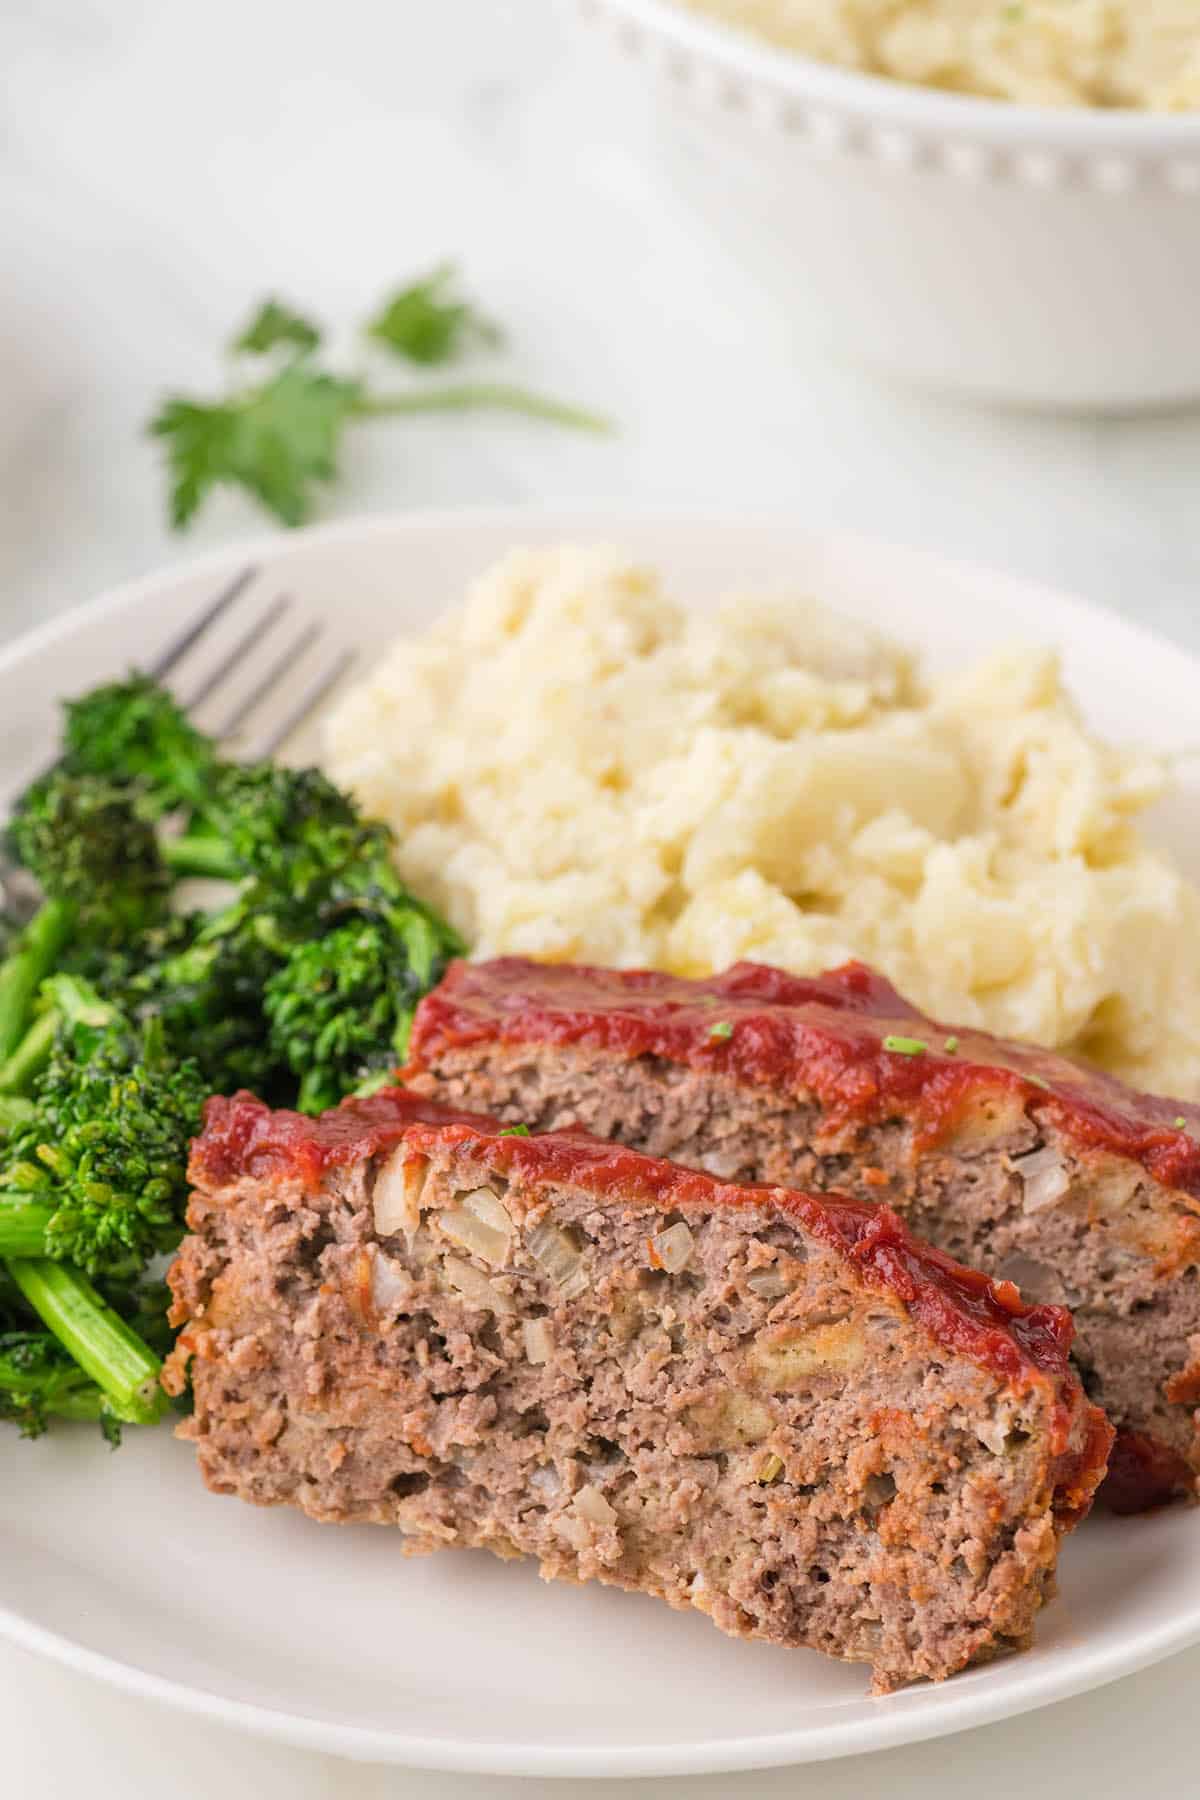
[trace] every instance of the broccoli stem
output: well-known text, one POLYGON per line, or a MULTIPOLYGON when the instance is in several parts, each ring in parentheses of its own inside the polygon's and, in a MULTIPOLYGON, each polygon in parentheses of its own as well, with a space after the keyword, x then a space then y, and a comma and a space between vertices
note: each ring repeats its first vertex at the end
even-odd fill
POLYGON ((163 859, 175 875, 235 881, 241 880, 245 873, 245 868, 236 861, 225 842, 214 833, 196 831, 165 840, 162 845, 163 859))
POLYGON ((74 1389, 67 1387, 49 1394, 31 1393, 16 1379, 16 1372, 10 1373, 7 1360, 0 1357, 0 1396, 6 1395, 18 1403, 28 1403, 31 1399, 37 1404, 43 1416, 74 1422, 94 1422, 113 1411, 101 1390, 93 1384, 74 1389))
POLYGON ((6 1134, 32 1114, 32 1103, 23 1099, 50 1060, 59 1028, 65 1018, 72 1023, 82 1022, 98 1026, 105 1023, 106 1003, 99 1003, 89 986, 70 976, 47 976, 42 998, 51 997, 55 1003, 38 1014, 14 1050, 0 1066, 0 1134, 6 1134))
POLYGON ((42 980, 50 973, 71 930, 74 920, 74 908, 64 901, 48 900, 43 904, 20 936, 16 948, 0 967, 0 1061, 8 1059, 20 1044, 30 1021, 35 995, 42 980))
POLYGON ((54 1417, 73 1422, 93 1422, 104 1417, 107 1412, 112 1417, 114 1409, 100 1388, 94 1384, 88 1387, 73 1390, 65 1389, 60 1393, 50 1396, 44 1403, 46 1412, 54 1417))
POLYGON ((29 1201, 24 1197, 6 1196, 0 1196, 0 1258, 44 1257, 46 1250, 46 1233, 53 1215, 53 1209, 29 1201))
POLYGON ((160 1385, 161 1361, 133 1330, 111 1309, 83 1274, 66 1265, 40 1258, 35 1260, 13 1259, 7 1265, 9 1273, 30 1306, 81 1367, 107 1395, 119 1417, 132 1423, 153 1423, 161 1417, 168 1402, 160 1385))
POLYGON ((46 1066, 50 1059, 61 1015, 57 1008, 52 1008, 38 1016, 13 1051, 0 1066, 0 1097, 26 1094, 36 1077, 46 1066))
POLYGON ((36 1110, 33 1102, 21 1096, 4 1092, 0 1085, 0 1137, 7 1136, 15 1129, 29 1122, 36 1110))
POLYGON ((86 1379, 75 1365, 67 1363, 47 1375, 44 1371, 31 1372, 17 1355, 0 1353, 0 1414, 4 1414, 6 1401, 12 1406, 34 1409, 36 1415, 80 1422, 94 1422, 115 1411, 100 1388, 86 1379))

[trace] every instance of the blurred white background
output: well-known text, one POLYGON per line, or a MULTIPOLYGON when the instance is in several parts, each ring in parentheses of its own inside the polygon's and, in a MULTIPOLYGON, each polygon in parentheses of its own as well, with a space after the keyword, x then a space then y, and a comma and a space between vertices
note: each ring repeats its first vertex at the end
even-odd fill
POLYGON ((275 289, 346 329, 398 278, 454 255, 476 294, 512 333, 507 370, 609 410, 621 435, 599 443, 496 420, 417 422, 356 433, 334 505, 339 512, 430 504, 606 497, 764 504, 1001 564, 1075 588, 1187 638, 1199 579, 1200 420, 1195 415, 1126 422, 1076 422, 991 414, 879 385, 796 335, 784 295, 759 292, 694 233, 656 166, 654 98, 553 0, 340 0, 207 0, 8 0, 0 10, 0 198, 5 276, 0 293, 0 625, 9 629, 197 546, 259 527, 239 501, 213 507, 185 541, 167 533, 156 456, 140 428, 166 387, 215 391, 222 343, 256 298, 275 289))
MULTIPOLYGON (((985 413, 879 385, 796 335, 784 294, 764 294, 692 233, 656 163, 654 100, 551 0, 206 0, 4 0, 0 16, 0 228, 0 633, 6 634, 189 550, 261 529, 261 519, 233 496, 212 506, 185 540, 167 532, 161 471, 141 428, 165 389, 217 390, 221 345, 257 299, 274 290, 346 332, 391 285, 449 255, 512 338, 504 373, 610 412, 621 427, 612 440, 591 440, 502 419, 415 421, 356 431, 326 513, 479 502, 613 499, 756 505, 941 549, 1059 582, 1200 648, 1199 417, 1084 423, 985 413)), ((154 1793, 263 1797, 516 1794, 522 1784, 356 1770, 179 1721, 0 1648, 4 1793, 49 1800, 86 1778, 94 1800, 154 1793)), ((971 1737, 800 1774, 655 1784, 657 1794, 863 1795, 1056 1795, 1075 1784, 1101 1796, 1127 1792, 1145 1776, 1183 1792, 1183 1750, 1170 1742, 1200 1669, 1194 1655, 1100 1694, 971 1737)))

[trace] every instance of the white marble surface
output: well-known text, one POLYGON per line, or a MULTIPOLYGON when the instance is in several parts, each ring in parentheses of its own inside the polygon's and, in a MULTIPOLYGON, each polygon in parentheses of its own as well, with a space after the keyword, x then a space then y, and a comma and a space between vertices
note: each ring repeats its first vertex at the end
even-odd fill
MULTIPOLYGON (((680 212, 655 163, 655 111, 546 0, 239 0, 5 0, 0 15, 0 199, 0 632, 7 633, 188 549, 165 530, 160 474, 139 429, 164 387, 212 384, 226 331, 266 289, 280 290, 344 330, 397 278, 451 253, 514 339, 507 370, 612 412, 621 434, 599 443, 502 421, 423 422, 359 432, 327 511, 512 500, 617 498, 768 505, 997 563, 1075 588, 1200 648, 1199 417, 1089 423, 988 415, 880 386, 795 336, 784 297, 757 293, 680 212)), ((95 1800, 166 1791, 240 1798, 516 1795, 525 1785, 352 1768, 161 1714, 0 1647, 4 1792, 51 1800, 85 1774, 95 1800)), ((1029 1795, 1184 1791, 1194 1766, 1179 1729, 1200 1675, 1200 1652, 1087 1698, 964 1738, 795 1774, 657 1783, 656 1794, 860 1795, 1029 1795)), ((231 497, 209 510, 189 541, 199 548, 259 527, 248 507, 231 497)))

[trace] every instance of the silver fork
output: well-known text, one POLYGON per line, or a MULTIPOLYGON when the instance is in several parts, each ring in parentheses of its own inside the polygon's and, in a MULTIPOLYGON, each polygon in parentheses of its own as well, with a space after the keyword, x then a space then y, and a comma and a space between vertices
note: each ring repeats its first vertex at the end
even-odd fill
MULTIPOLYGON (((253 679, 247 691, 234 702, 208 734, 221 744, 239 736, 247 722, 300 665, 323 636, 324 626, 312 620, 293 635, 253 679)), ((283 591, 275 596, 179 703, 191 715, 234 676, 285 619, 293 606, 293 597, 283 591)), ((303 688, 278 719, 264 726, 246 760, 270 757, 290 739, 349 670, 355 653, 346 646, 318 665, 303 688)), ((260 572, 252 565, 244 568, 178 632, 144 672, 160 682, 173 673, 210 631, 239 602, 260 572)))
MULTIPOLYGON (((248 668, 248 686, 232 700, 208 735, 227 746, 256 724, 273 696, 301 669, 324 636, 324 625, 310 620, 282 643, 273 635, 286 620, 295 602, 287 592, 277 593, 178 701, 190 716, 230 684, 264 644, 272 654, 259 670, 248 668)), ((274 756, 295 734, 354 664, 354 650, 344 647, 315 662, 304 685, 275 717, 268 712, 251 745, 243 751, 244 761, 274 756)), ((245 566, 184 625, 142 672, 162 683, 175 674, 222 620, 236 609, 260 574, 256 565, 245 566)), ((0 889, 6 909, 21 922, 33 913, 40 899, 35 884, 0 844, 0 889)))

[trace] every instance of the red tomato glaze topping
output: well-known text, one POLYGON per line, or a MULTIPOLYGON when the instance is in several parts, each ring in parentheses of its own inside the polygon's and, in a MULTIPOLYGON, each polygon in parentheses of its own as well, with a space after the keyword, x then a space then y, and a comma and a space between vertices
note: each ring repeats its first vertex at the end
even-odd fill
POLYGON ((244 1178, 317 1183, 326 1168, 357 1162, 405 1143, 425 1155, 442 1148, 464 1154, 485 1143, 489 1161, 503 1172, 580 1187, 603 1200, 682 1210, 691 1206, 740 1207, 769 1201, 861 1269, 868 1283, 897 1297, 935 1340, 1013 1382, 1039 1371, 1076 1387, 1069 1360, 1074 1324, 1065 1308, 1025 1304, 1010 1282, 995 1282, 912 1237, 896 1213, 844 1198, 762 1186, 741 1186, 574 1131, 525 1136, 506 1134, 496 1121, 449 1109, 396 1087, 364 1099, 351 1099, 317 1118, 271 1109, 248 1093, 208 1101, 203 1132, 192 1145, 190 1176, 195 1184, 218 1188, 244 1178))
POLYGON ((505 958, 483 963, 457 962, 417 1010, 409 1069, 432 1065, 440 1053, 476 1042, 591 1045, 624 1057, 652 1056, 816 1097, 832 1125, 874 1122, 897 1113, 913 1120, 922 1142, 933 1143, 980 1093, 1007 1088, 1081 1151, 1102 1150, 1139 1162, 1155 1180, 1200 1198, 1200 1105, 1146 1095, 1056 1053, 930 1020, 905 1001, 884 979, 856 961, 810 980, 747 961, 706 980, 505 958))

